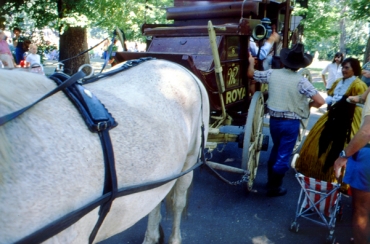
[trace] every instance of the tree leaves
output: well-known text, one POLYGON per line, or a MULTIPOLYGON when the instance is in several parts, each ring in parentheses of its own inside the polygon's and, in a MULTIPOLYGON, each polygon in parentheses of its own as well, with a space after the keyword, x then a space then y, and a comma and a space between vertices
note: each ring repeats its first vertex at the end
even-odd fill
POLYGON ((296 15, 305 15, 306 17, 302 22, 304 29, 304 41, 306 45, 306 50, 310 50, 312 52, 319 51, 321 58, 332 60, 334 53, 341 50, 343 52, 349 55, 361 58, 365 50, 364 47, 366 43, 368 30, 367 24, 370 20, 369 9, 370 1, 366 0, 308 0, 308 8, 302 8, 299 6, 295 6, 293 14, 296 15))

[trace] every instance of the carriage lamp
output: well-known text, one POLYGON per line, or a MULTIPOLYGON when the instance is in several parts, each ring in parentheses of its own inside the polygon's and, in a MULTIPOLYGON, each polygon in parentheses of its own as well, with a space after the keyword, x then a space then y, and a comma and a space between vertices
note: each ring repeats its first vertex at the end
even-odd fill
POLYGON ((252 32, 252 38, 257 41, 258 41, 269 38, 271 36, 272 32, 271 26, 271 22, 269 18, 264 18, 261 20, 261 24, 256 25, 252 32))

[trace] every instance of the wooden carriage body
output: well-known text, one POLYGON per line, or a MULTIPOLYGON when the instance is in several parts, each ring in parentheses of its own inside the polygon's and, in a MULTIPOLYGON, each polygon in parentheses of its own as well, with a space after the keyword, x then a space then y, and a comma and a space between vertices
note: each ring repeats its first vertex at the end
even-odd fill
MULTIPOLYGON (((290 0, 259 0, 255 1, 213 0, 209 1, 195 0, 174 0, 174 7, 167 8, 167 19, 174 20, 173 24, 144 24, 141 31, 148 39, 147 52, 118 52, 114 54, 117 62, 121 62, 142 57, 152 57, 169 60, 182 65, 191 71, 202 81, 208 92, 211 107, 210 128, 208 136, 207 147, 211 150, 215 149, 219 143, 238 142, 243 149, 241 168, 232 167, 221 163, 207 161, 208 165, 214 169, 243 174, 245 188, 249 192, 252 188, 257 172, 260 152, 268 147, 268 136, 263 134, 265 109, 264 98, 260 86, 251 81, 247 76, 249 51, 251 36, 261 46, 266 38, 257 31, 263 28, 266 34, 266 26, 262 24, 262 19, 268 18, 281 37, 280 48, 288 47, 288 37, 290 26, 290 17, 291 11, 290 0), (221 133, 220 128, 226 125, 244 126, 244 132, 239 134, 221 133)), ((260 60, 255 68, 260 69, 261 63, 260 60)), ((279 53, 274 45, 275 56, 279 53)))
POLYGON ((116 52, 115 59, 119 62, 145 56, 155 57, 172 61, 180 64, 192 71, 204 84, 208 92, 213 116, 221 115, 223 105, 230 119, 227 123, 234 125, 244 125, 250 101, 254 91, 251 91, 247 73, 249 51, 248 50, 250 38, 257 25, 261 25, 261 19, 265 17, 270 18, 277 31, 287 40, 288 32, 284 33, 284 22, 290 18, 290 11, 289 2, 275 1, 266 2, 256 1, 232 1, 228 0, 218 1, 185 1, 175 0, 174 7, 167 8, 167 19, 175 20, 173 24, 143 24, 142 33, 149 39, 146 53, 129 52, 116 52), (220 101, 219 90, 216 80, 214 58, 212 53, 208 31, 208 20, 216 27, 216 42, 221 64, 225 90, 221 93, 224 101, 220 101))

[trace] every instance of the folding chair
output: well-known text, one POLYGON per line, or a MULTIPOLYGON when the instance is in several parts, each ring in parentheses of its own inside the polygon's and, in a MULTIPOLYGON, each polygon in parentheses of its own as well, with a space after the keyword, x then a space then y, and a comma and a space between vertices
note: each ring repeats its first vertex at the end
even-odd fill
MULTIPOLYGON (((290 230, 297 232, 299 231, 299 223, 296 221, 301 217, 320 225, 328 227, 329 233, 326 239, 326 243, 334 244, 335 242, 334 231, 336 220, 341 219, 342 215, 341 199, 340 184, 327 182, 308 177, 300 173, 296 172, 296 177, 301 187, 300 195, 299 195, 295 219, 290 226, 290 230)), ((300 156, 297 154, 293 156, 292 167, 295 165, 295 160, 300 156)))

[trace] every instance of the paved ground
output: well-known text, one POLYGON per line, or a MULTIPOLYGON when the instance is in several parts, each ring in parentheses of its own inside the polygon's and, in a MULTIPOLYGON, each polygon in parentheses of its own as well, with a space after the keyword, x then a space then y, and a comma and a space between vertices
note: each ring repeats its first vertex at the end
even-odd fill
MULTIPOLYGON (((268 151, 261 153, 257 176, 254 182, 254 191, 246 195, 241 186, 230 186, 214 177, 205 170, 199 169, 194 170, 194 182, 186 216, 181 225, 183 244, 197 244, 201 243, 230 244, 248 243, 255 244, 309 244, 324 243, 329 232, 327 228, 301 218, 298 222, 300 226, 298 233, 291 232, 289 228, 295 216, 300 187, 295 177, 295 171, 291 169, 284 179, 284 186, 288 188, 288 193, 285 197, 271 198, 266 197, 266 191, 265 186, 266 182, 267 162, 272 145, 271 137, 268 151)), ((147 216, 129 229, 100 243, 109 244, 123 243, 137 244, 142 243, 146 228, 147 216)), ((344 196, 342 200, 343 210, 343 220, 336 223, 335 235, 338 243, 348 243, 352 235, 351 226, 351 199, 344 196)), ((242 150, 238 148, 237 143, 228 143, 221 152, 214 151, 212 161, 223 163, 231 166, 240 167, 242 150)), ((164 217, 162 221, 165 237, 165 243, 167 243, 171 232, 172 217, 168 215, 163 206, 162 213, 164 217)), ((325 106, 320 109, 312 109, 308 127, 310 129, 317 120, 326 110, 325 106)), ((225 131, 237 133, 244 129, 241 127, 229 126, 222 129, 225 131)), ((233 174, 221 173, 230 180, 237 180, 240 176, 233 174)), ((321 70, 328 63, 315 63, 311 68, 321 70)), ((265 134, 269 134, 269 130, 267 126, 263 130, 265 134)), ((322 96, 326 96, 326 92, 320 92, 322 96)), ((321 80, 318 76, 316 83, 321 80)))
MULTIPOLYGON (((296 179, 294 170, 289 170, 284 179, 284 186, 288 188, 288 192, 286 196, 274 198, 267 198, 265 186, 266 182, 267 162, 272 143, 270 138, 269 150, 261 153, 260 163, 258 169, 257 177, 254 182, 254 191, 247 196, 240 186, 232 186, 220 181, 204 169, 196 169, 194 173, 194 181, 187 211, 187 217, 182 220, 181 227, 183 244, 199 244, 203 243, 228 244, 315 244, 324 243, 329 232, 325 226, 321 226, 303 219, 299 219, 300 228, 298 233, 291 232, 289 228, 295 216, 300 187, 296 179)), ((138 244, 143 242, 147 221, 147 216, 129 229, 100 243, 103 244, 138 244)), ((351 236, 351 202, 349 198, 344 197, 342 201, 343 207, 343 220, 336 223, 336 238, 339 243, 348 243, 351 236)), ((238 148, 237 143, 228 143, 222 152, 214 151, 212 161, 223 163, 231 166, 240 167, 242 150, 238 148)), ((168 215, 163 206, 162 213, 164 217, 161 223, 165 234, 165 243, 167 243, 171 232, 172 217, 168 215)), ((322 114, 317 110, 313 109, 310 118, 309 129, 322 114)), ((242 129, 234 126, 229 126, 222 129, 225 131, 238 133, 242 129)), ((228 180, 235 180, 240 179, 238 175, 221 172, 228 180)), ((266 127, 263 132, 268 134, 270 130, 266 127)), ((219 145, 220 150, 223 145, 219 145)))
MULTIPOLYGON (((272 143, 270 138, 269 150, 261 153, 260 163, 256 179, 254 183, 254 191, 246 196, 240 186, 231 186, 215 178, 206 171, 201 169, 196 169, 194 173, 194 183, 189 202, 187 218, 183 220, 181 227, 184 244, 197 244, 201 243, 230 244, 248 243, 257 244, 308 244, 325 243, 325 239, 328 234, 326 227, 320 226, 306 220, 299 219, 300 227, 299 233, 294 233, 288 230, 295 215, 300 188, 295 178, 294 170, 289 171, 284 180, 284 186, 288 188, 288 193, 285 197, 267 198, 265 189, 267 165, 267 160, 271 149, 272 143)), ((145 217, 129 229, 100 243, 109 244, 123 243, 137 244, 142 243, 146 227, 147 217, 145 217)), ((348 243, 351 236, 351 198, 343 198, 343 221, 336 223, 336 235, 338 243, 348 243)), ((240 167, 242 149, 238 148, 236 143, 228 143, 222 152, 215 150, 212 161, 223 162, 231 166, 240 167)), ((163 207, 162 212, 164 218, 161 223, 165 234, 165 242, 168 243, 171 227, 172 217, 168 215, 163 207)), ((309 68, 315 71, 314 82, 321 82, 321 77, 318 70, 322 70, 328 62, 315 62, 309 68)), ((309 128, 313 125, 326 109, 324 106, 321 110, 311 109, 309 128)), ((54 71, 56 62, 46 61, 45 66, 45 74, 50 74, 54 71)), ((103 64, 103 59, 92 59, 92 65, 99 71, 103 64)), ((244 128, 241 127, 225 127, 224 130, 238 132, 244 128)), ((225 173, 224 176, 231 180, 239 179, 238 175, 225 173)), ((264 128, 264 133, 269 134, 268 128, 264 128)), ((326 96, 325 92, 321 92, 322 96, 326 96)))

